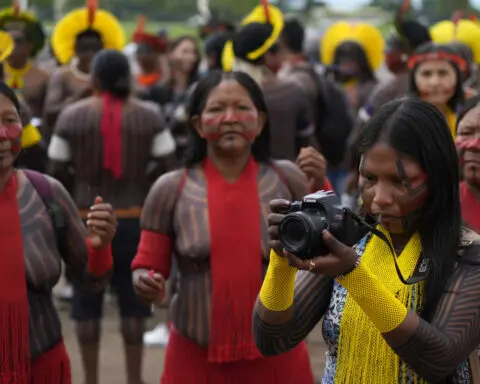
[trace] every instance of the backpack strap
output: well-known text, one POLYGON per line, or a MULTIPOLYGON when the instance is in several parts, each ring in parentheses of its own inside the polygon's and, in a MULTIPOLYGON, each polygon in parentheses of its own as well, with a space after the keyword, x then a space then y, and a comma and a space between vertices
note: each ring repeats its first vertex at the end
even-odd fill
POLYGON ((53 225, 57 243, 57 247, 61 255, 65 254, 67 244, 66 243, 66 236, 67 224, 62 209, 59 204, 55 201, 51 184, 43 174, 30 170, 24 169, 23 172, 44 203, 53 225))

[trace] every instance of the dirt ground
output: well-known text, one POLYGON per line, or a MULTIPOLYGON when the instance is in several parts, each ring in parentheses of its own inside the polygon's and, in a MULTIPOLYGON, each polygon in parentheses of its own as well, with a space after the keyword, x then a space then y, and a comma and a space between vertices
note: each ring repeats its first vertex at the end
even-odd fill
MULTIPOLYGON (((124 369, 123 353, 121 339, 118 332, 119 326, 117 318, 115 305, 106 300, 105 317, 103 321, 102 335, 101 364, 101 384, 126 384, 124 369)), ((79 353, 74 333, 74 326, 68 315, 69 305, 62 303, 58 305, 62 321, 65 340, 72 362, 73 384, 83 384, 83 378, 79 353)), ((164 349, 160 348, 146 348, 144 364, 144 379, 147 384, 158 384, 163 367, 164 349)), ((309 337, 309 347, 311 352, 312 366, 317 377, 320 377, 324 367, 325 346, 321 338, 320 330, 318 326, 309 337)), ((165 316, 165 310, 159 309, 156 313, 155 318, 151 320, 151 327, 155 326, 157 320, 162 320, 165 316)))

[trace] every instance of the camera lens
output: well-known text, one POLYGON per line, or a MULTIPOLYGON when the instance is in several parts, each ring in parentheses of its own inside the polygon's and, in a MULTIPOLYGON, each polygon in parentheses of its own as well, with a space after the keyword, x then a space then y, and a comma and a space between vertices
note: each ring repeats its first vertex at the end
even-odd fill
POLYGON ((327 228, 328 225, 324 216, 317 213, 302 211, 293 213, 286 216, 281 222, 279 226, 279 238, 285 249, 303 259, 321 255, 323 242, 321 235, 323 229, 327 228), (312 251, 315 254, 311 255, 312 251))

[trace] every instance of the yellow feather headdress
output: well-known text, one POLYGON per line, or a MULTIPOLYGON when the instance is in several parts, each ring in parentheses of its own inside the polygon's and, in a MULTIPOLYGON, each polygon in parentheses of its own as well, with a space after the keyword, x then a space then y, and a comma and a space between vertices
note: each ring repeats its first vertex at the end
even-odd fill
POLYGON ((472 51, 475 62, 480 64, 480 25, 474 21, 465 19, 461 19, 456 22, 455 21, 445 20, 433 25, 430 29, 430 34, 434 42, 441 44, 449 44, 455 42, 461 43, 469 47, 472 51))
MULTIPOLYGON (((249 15, 244 18, 241 23, 241 26, 245 26, 251 23, 271 24, 273 28, 269 37, 265 40, 261 46, 248 54, 248 59, 255 60, 259 58, 267 52, 277 41, 284 27, 284 18, 282 12, 276 7, 268 4, 267 0, 262 0, 260 5, 256 6, 249 15)), ((235 59, 235 54, 233 45, 233 41, 228 41, 225 45, 222 55, 222 66, 224 71, 228 72, 232 70, 233 63, 235 59)), ((237 33, 241 33, 241 27, 240 29, 237 33)))
POLYGON ((352 24, 344 21, 340 21, 330 26, 325 33, 321 41, 320 47, 322 60, 325 65, 329 65, 333 64, 336 50, 342 43, 349 42, 355 42, 360 45, 365 52, 370 64, 372 70, 376 70, 382 65, 384 58, 385 41, 380 31, 374 26, 364 23, 352 24))
POLYGON ((106 11, 97 8, 97 4, 95 0, 88 0, 86 7, 74 10, 69 13, 61 20, 56 25, 52 35, 52 48, 55 55, 61 64, 66 64, 75 56, 75 44, 77 36, 86 30, 91 29, 97 32, 101 35, 105 49, 109 49, 122 50, 126 43, 126 38, 124 30, 118 19, 113 15, 106 11))
POLYGON ((15 44, 10 34, 4 31, 0 31, 0 63, 4 62, 10 55, 12 53, 15 44))

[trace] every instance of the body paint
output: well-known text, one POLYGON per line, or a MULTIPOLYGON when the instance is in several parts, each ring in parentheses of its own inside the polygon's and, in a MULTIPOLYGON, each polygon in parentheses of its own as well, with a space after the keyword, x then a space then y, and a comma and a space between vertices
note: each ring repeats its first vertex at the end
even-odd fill
POLYGON ((235 133, 240 135, 250 142, 254 141, 258 134, 257 129, 257 117, 256 113, 247 112, 249 113, 242 113, 222 114, 218 116, 206 117, 202 117, 202 126, 204 129, 202 133, 203 138, 209 141, 217 141, 226 133, 235 133), (219 132, 219 127, 224 124, 237 124, 242 126, 243 130, 235 130, 219 132))
POLYGON ((21 148, 22 126, 18 123, 11 124, 5 125, 0 125, 0 141, 11 141, 11 147, 10 151, 16 154, 20 152, 21 148))

